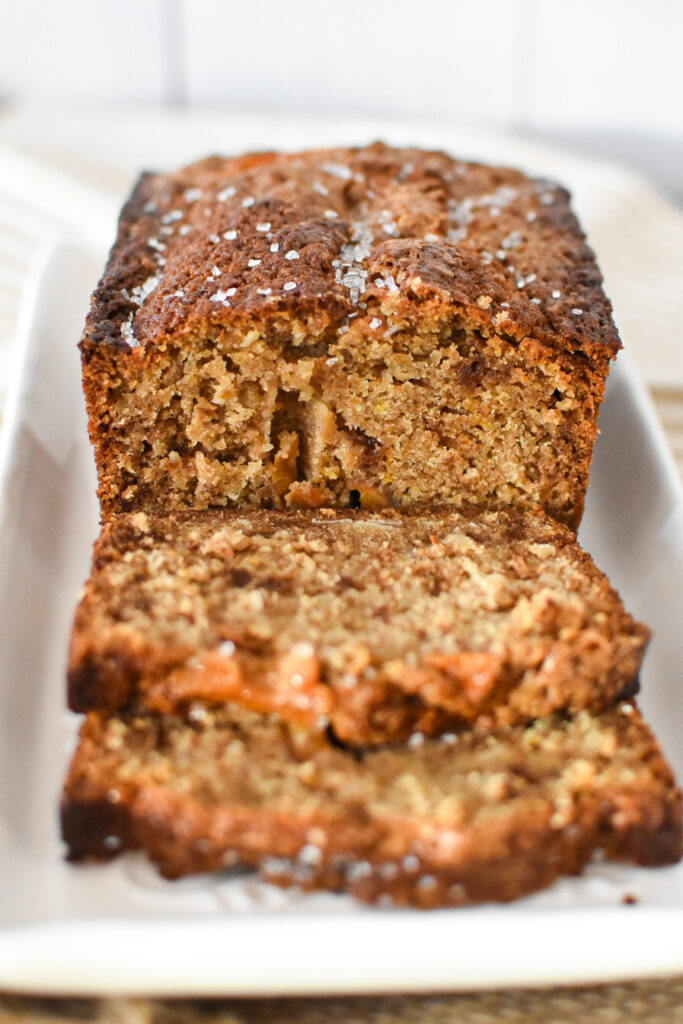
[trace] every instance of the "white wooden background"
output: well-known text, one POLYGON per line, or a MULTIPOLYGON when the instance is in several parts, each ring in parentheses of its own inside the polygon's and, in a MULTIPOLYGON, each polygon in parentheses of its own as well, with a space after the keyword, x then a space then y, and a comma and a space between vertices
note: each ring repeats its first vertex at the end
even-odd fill
POLYGON ((683 2, 675 0, 279 0, 0 0, 0 101, 115 101, 119 103, 227 105, 234 109, 336 114, 342 112, 444 117, 540 133, 565 129, 625 131, 683 139, 683 2))

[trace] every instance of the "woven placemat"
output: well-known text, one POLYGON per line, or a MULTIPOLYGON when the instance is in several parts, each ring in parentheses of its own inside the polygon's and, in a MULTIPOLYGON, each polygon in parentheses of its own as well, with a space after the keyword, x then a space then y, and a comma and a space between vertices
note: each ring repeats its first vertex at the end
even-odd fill
POLYGON ((683 978, 664 981, 648 981, 583 988, 559 988, 548 990, 519 990, 440 996, 369 997, 308 999, 168 1001, 150 1000, 56 1000, 0 996, 0 1024, 109 1024, 502 1024, 656 1024, 683 1024, 683 978))

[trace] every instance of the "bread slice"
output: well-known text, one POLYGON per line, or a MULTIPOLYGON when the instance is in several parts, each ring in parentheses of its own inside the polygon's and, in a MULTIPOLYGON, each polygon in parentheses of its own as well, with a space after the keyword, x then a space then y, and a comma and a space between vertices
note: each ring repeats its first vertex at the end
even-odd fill
POLYGON ((143 848, 167 877, 218 871, 240 862, 258 867, 265 877, 281 884, 349 891, 364 902, 391 901, 425 907, 513 899, 548 885, 562 873, 576 874, 597 850, 647 866, 677 861, 681 847, 681 801, 669 769, 634 704, 624 703, 598 716, 584 711, 568 721, 555 716, 489 736, 467 731, 414 747, 350 753, 322 742, 301 749, 280 721, 236 707, 196 710, 190 723, 174 717, 143 714, 108 719, 93 712, 86 720, 65 787, 62 812, 63 832, 72 859, 106 857, 125 849, 143 848))
POLYGON ((470 721, 485 729, 526 721, 552 712, 604 707, 635 687, 648 631, 628 615, 616 593, 567 529, 541 515, 501 512, 468 516, 455 512, 415 514, 326 511, 213 512, 135 513, 114 517, 105 527, 95 549, 93 571, 75 618, 69 665, 70 704, 74 710, 115 710, 132 700, 162 712, 185 711, 193 700, 235 701, 260 712, 274 712, 309 729, 330 726, 336 737, 347 744, 364 745, 405 739, 415 732, 434 735, 470 721))
POLYGON ((152 507, 463 506, 540 508, 576 528, 581 515, 605 377, 620 344, 595 259, 570 209, 566 190, 512 170, 458 161, 442 153, 374 145, 363 148, 208 159, 172 174, 145 175, 122 212, 117 240, 94 298, 81 344, 84 383, 103 514, 152 507))

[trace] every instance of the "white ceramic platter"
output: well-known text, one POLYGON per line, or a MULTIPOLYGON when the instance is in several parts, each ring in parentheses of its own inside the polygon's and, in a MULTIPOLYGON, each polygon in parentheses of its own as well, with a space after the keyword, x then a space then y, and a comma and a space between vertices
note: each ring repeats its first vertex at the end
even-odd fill
MULTIPOLYGON (((263 884, 247 873, 166 883, 137 855, 102 866, 72 866, 65 863, 57 825, 58 799, 78 720, 64 710, 64 667, 70 620, 97 529, 94 470, 87 440, 76 346, 89 294, 102 266, 103 253, 56 244, 46 252, 29 295, 22 331, 21 363, 6 416, 0 476, 0 989, 78 994, 126 993, 223 995, 442 990, 594 981, 683 972, 683 866, 654 870, 595 863, 582 878, 563 880, 547 891, 511 905, 425 913, 364 908, 344 896, 290 894, 263 884), (621 902, 626 893, 638 899, 634 906, 621 902)), ((683 696, 681 624, 683 601, 683 492, 647 398, 628 358, 622 353, 609 381, 582 535, 583 542, 620 589, 630 609, 653 627, 654 635, 643 676, 643 706, 678 773, 683 778, 683 696)))

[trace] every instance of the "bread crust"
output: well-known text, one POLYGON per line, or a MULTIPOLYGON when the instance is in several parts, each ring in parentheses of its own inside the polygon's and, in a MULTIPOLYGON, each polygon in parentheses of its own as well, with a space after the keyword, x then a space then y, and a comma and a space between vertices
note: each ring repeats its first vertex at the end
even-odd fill
POLYGON ((65 788, 61 825, 72 859, 106 858, 125 849, 143 848, 167 877, 224 869, 238 863, 257 867, 264 877, 279 884, 348 891, 364 902, 430 907, 511 900, 548 885, 561 874, 578 874, 596 850, 644 865, 672 864, 681 854, 681 798, 656 743, 633 704, 623 704, 597 717, 585 712, 566 722, 556 717, 486 739, 464 731, 453 744, 430 740, 419 750, 391 749, 355 755, 323 745, 297 756, 280 725, 240 709, 225 709, 188 725, 177 719, 141 715, 107 720, 93 714, 86 721, 65 788))

